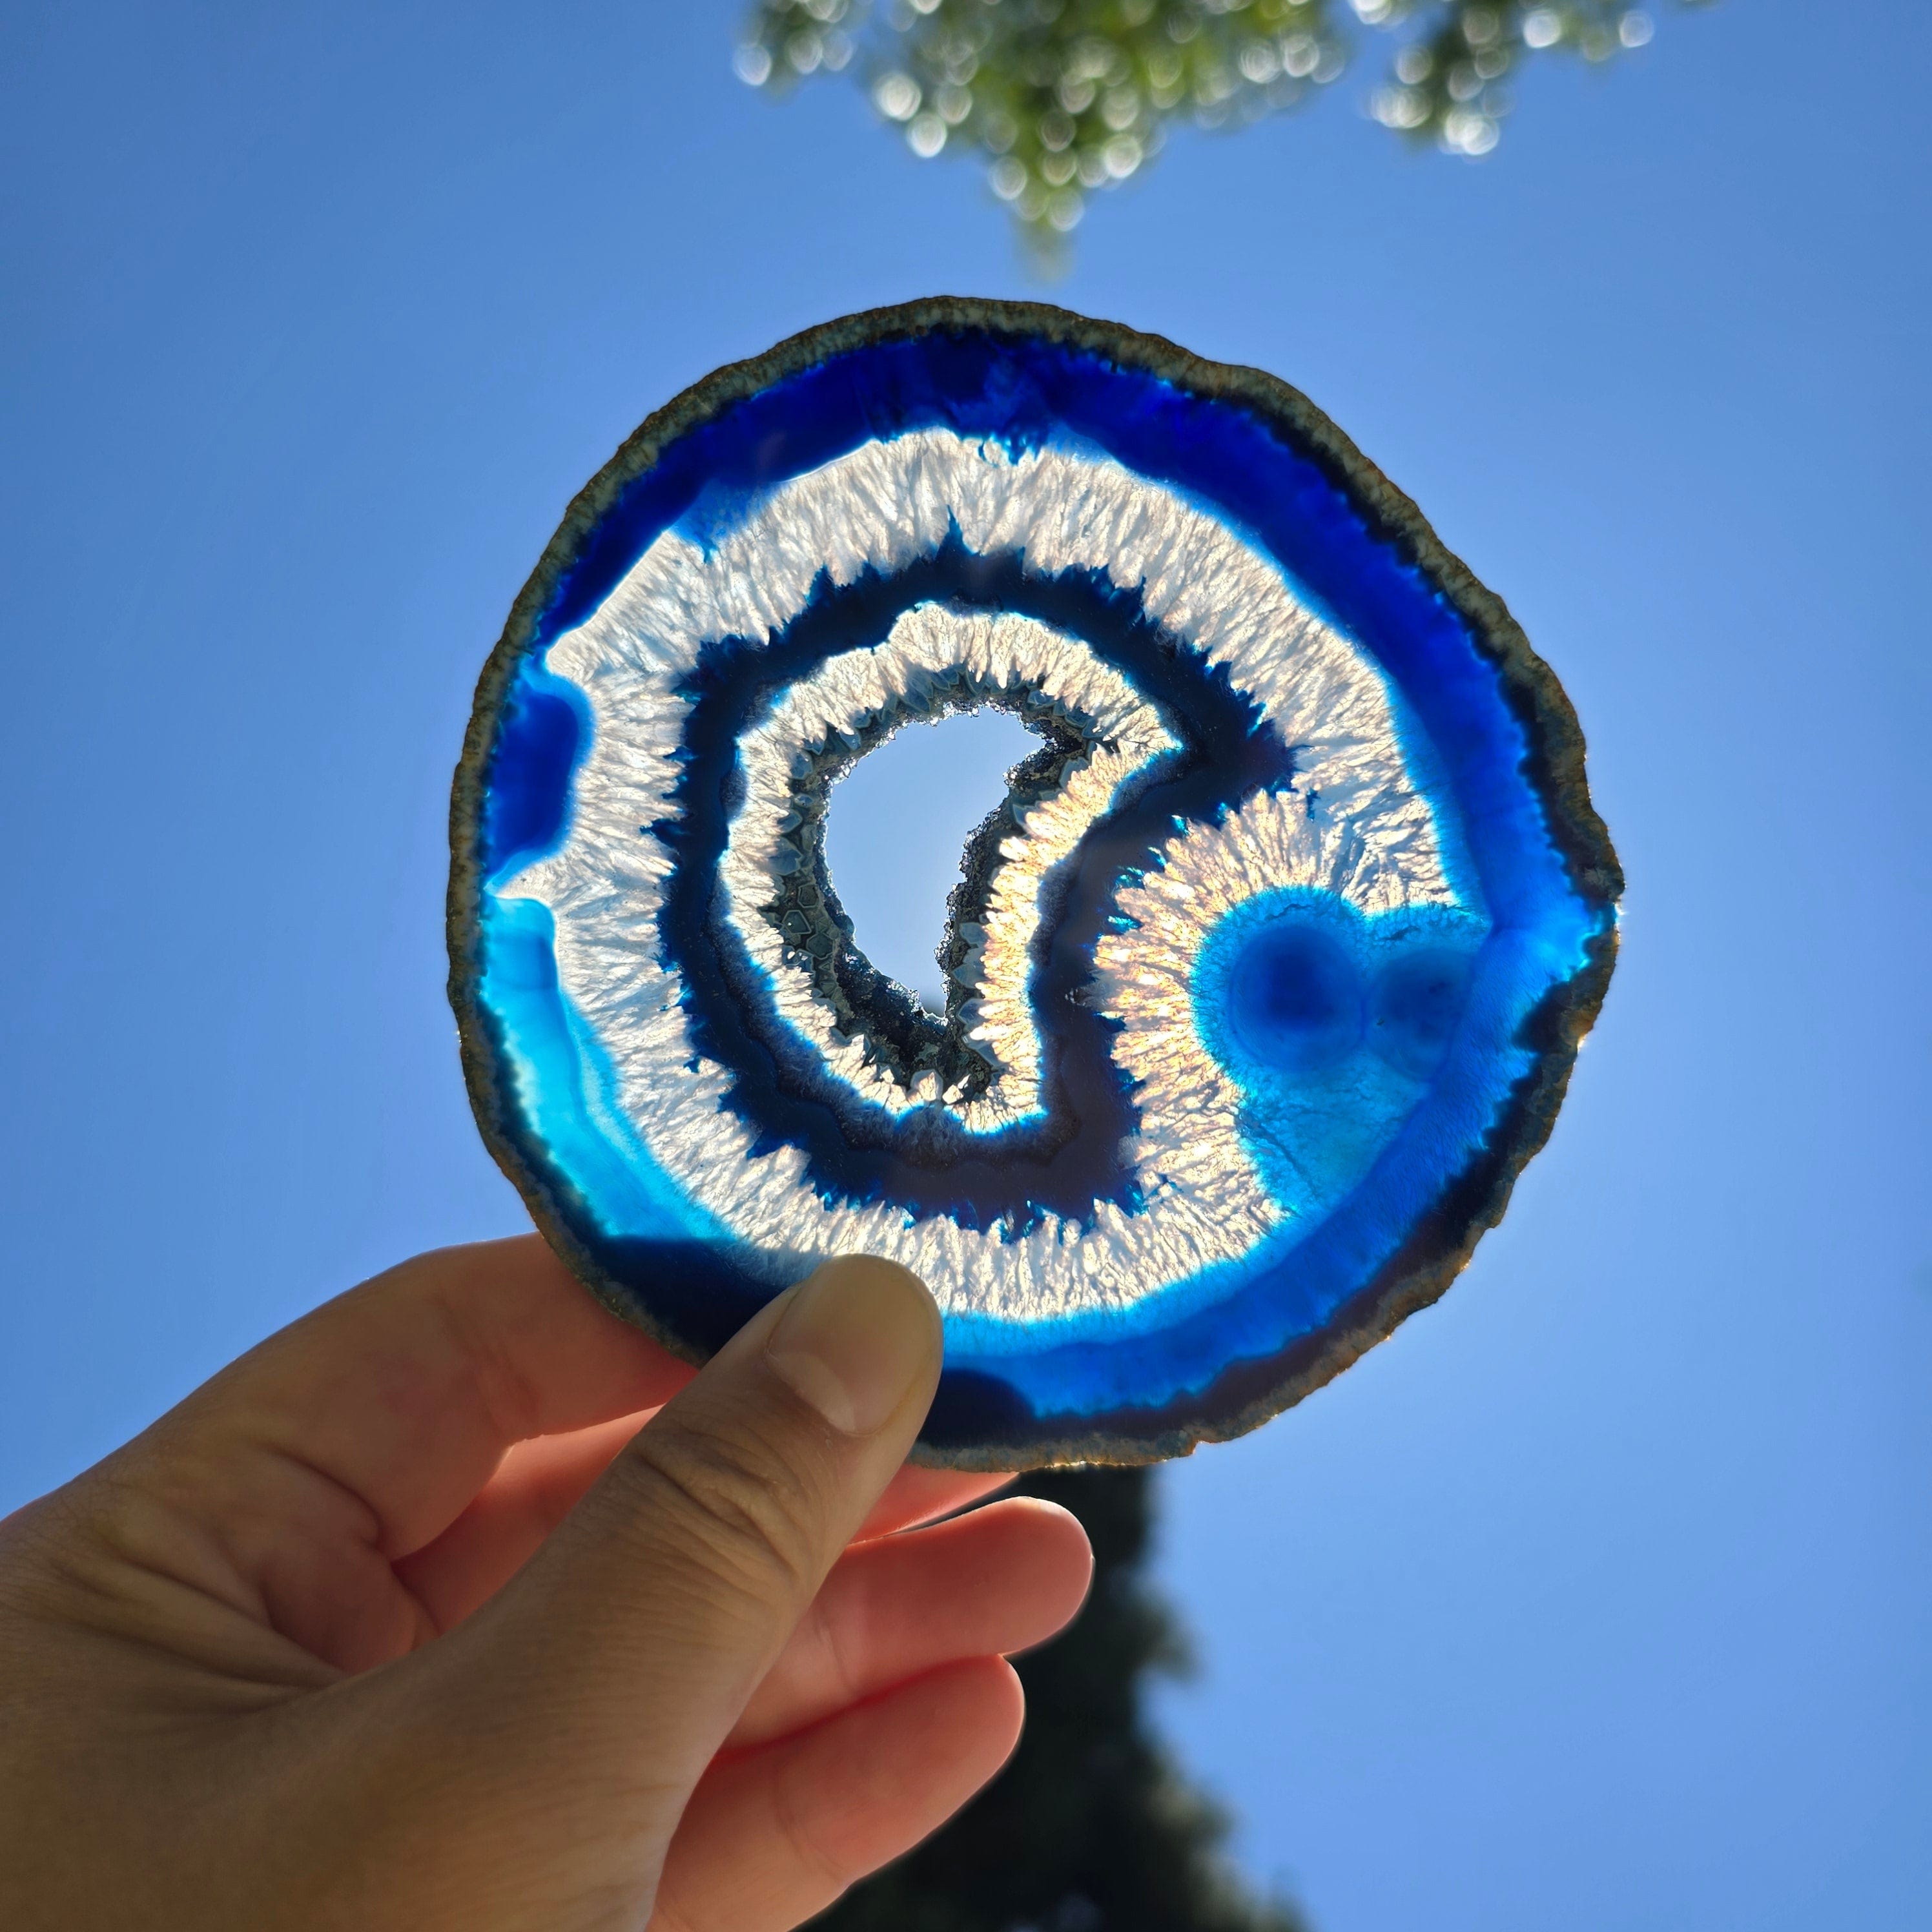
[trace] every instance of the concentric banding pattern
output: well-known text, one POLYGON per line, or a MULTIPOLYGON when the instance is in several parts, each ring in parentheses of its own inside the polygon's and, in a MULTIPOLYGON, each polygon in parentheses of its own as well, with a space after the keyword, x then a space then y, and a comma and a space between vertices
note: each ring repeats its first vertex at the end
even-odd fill
POLYGON ((566 1254, 616 1304, 700 1349, 824 1254, 862 1250, 902 1260, 931 1283, 948 1321, 948 1373, 928 1438, 952 1460, 1162 1452, 1252 1419, 1338 1365, 1402 1256, 1503 1143, 1543 1068, 1533 1021, 1605 953, 1610 909, 1579 890, 1526 772, 1533 746, 1480 638, 1313 465, 1235 409, 1046 338, 909 331, 806 363, 664 443, 587 530, 567 531, 545 609, 506 640, 508 675, 479 700, 482 748, 468 874, 459 782, 456 994, 485 1130, 566 1254), (929 1014, 863 959, 824 863, 824 816, 837 777, 903 724, 990 703, 1013 710, 1042 740, 967 855, 945 945, 947 1010, 929 1014), (1346 519, 1356 562, 1282 538, 1346 519), (1435 634, 1435 678, 1404 676, 1403 626, 1435 634), (1193 436, 1152 435, 1157 407, 1190 418, 1193 436))
POLYGON ((1154 707, 1078 639, 1012 613, 973 612, 925 603, 904 613, 880 645, 842 653, 790 688, 739 743, 744 790, 720 868, 720 912, 770 984, 783 1022, 858 1101, 896 1119, 922 1106, 944 1106, 966 1136, 995 1134, 1043 1113, 1040 1026, 1027 995, 1028 963, 1042 920, 1042 890, 1049 874, 1072 856, 1083 836, 1178 745, 1154 707), (961 921, 962 957, 952 976, 967 991, 965 1036, 987 1068, 984 1081, 945 1082, 936 1067, 896 1077, 850 1032, 850 1008, 824 996, 804 947, 770 916, 775 886, 801 871, 798 781, 814 760, 842 745, 855 752, 884 726, 992 702, 1011 703, 1080 740, 1054 787, 1025 811, 1024 825, 1005 840, 978 919, 961 921))

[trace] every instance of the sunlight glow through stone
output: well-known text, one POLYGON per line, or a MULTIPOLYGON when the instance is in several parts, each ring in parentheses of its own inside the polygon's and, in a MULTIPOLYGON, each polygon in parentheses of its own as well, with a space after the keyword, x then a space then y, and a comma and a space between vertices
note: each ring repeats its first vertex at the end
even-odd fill
POLYGON ((1146 1458, 1249 1426, 1318 1384, 1447 1283, 1547 1130, 1614 950, 1615 862, 1582 787, 1581 745, 1560 690, 1501 610, 1316 411, 1285 386, 1052 310, 934 302, 833 325, 700 385, 628 444, 559 536, 484 676, 456 798, 452 980, 480 1124, 559 1250, 610 1304, 698 1354, 825 1255, 860 1250, 899 1259, 928 1282, 946 1319, 949 1366, 924 1440, 940 1460, 1002 1466, 1078 1456, 1146 1458), (868 959, 826 860, 826 815, 844 775, 907 727, 992 706, 1032 734, 1001 802, 960 854, 941 949, 942 1011, 868 959))

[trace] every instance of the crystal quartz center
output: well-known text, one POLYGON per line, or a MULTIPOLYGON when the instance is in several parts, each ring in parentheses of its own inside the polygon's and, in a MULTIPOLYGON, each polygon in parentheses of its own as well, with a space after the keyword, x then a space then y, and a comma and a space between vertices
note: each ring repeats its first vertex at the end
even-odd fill
POLYGON ((1272 376, 1204 362, 1156 339, 1043 307, 941 298, 830 323, 710 377, 648 420, 570 508, 484 672, 454 791, 451 986, 482 1133, 558 1252, 608 1305, 696 1360, 824 1256, 860 1250, 900 1260, 928 1282, 945 1315, 946 1368, 921 1445, 928 1460, 983 1468, 1164 1457, 1249 1429, 1322 1383, 1448 1285, 1547 1133, 1612 968, 1620 874, 1585 786, 1582 738, 1564 694, 1505 611, 1324 416, 1272 376), (934 1012, 863 956, 824 857, 829 795, 856 760, 905 725, 989 705, 1011 712, 1040 741, 963 853, 939 958, 949 992, 934 1012))

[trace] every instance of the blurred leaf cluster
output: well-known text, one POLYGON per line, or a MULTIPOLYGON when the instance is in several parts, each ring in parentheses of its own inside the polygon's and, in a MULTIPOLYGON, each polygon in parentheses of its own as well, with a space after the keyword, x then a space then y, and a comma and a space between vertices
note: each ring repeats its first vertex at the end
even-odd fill
POLYGON ((1646 45, 1653 33, 1652 16, 1630 0, 754 0, 735 54, 736 71, 750 86, 779 93, 818 74, 846 74, 862 82, 877 111, 922 159, 963 152, 980 162, 993 193, 1012 208, 1030 238, 1048 256, 1079 222, 1091 194, 1129 180, 1152 160, 1177 122, 1208 128, 1240 126, 1298 105, 1342 76, 1364 41, 1385 34, 1391 44, 1384 77, 1366 103, 1374 118, 1405 136, 1473 158, 1493 149, 1512 104, 1510 82, 1530 58, 1566 54, 1598 63, 1646 45))

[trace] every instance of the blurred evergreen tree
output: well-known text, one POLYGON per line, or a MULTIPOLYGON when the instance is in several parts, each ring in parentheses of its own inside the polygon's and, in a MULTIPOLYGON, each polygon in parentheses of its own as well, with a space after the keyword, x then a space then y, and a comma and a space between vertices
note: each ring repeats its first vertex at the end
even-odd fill
POLYGON ((1186 1784, 1151 1733, 1142 1704, 1150 1676, 1185 1667, 1186 1649, 1175 1624, 1146 1580, 1153 1478, 1144 1468, 1044 1472, 1021 1480, 1016 1492, 1041 1496, 1071 1509, 1085 1524, 1096 1556, 1094 1592, 1071 1630, 1018 1663, 1028 1700, 1026 1730, 1013 1760, 1000 1778, 932 1838, 895 1866, 856 1886, 814 1924, 822 1932, 1306 1932, 1303 1920, 1286 1905, 1258 1904, 1245 1893, 1220 1852, 1225 1820, 1186 1784))
POLYGON ((1493 149, 1512 102, 1508 83, 1527 59, 1565 52, 1599 63, 1646 45, 1653 35, 1651 14, 1629 0, 752 0, 734 61, 748 84, 781 93, 812 74, 849 73, 864 84, 877 110, 923 158, 963 151, 980 159, 993 192, 1010 206, 1036 250, 1049 257, 1082 218, 1089 195, 1129 179, 1153 159, 1175 122, 1210 128, 1241 125, 1298 104, 1342 74, 1358 42, 1372 33, 1392 36, 1392 62, 1367 103, 1373 117, 1403 135, 1473 158, 1493 149))

